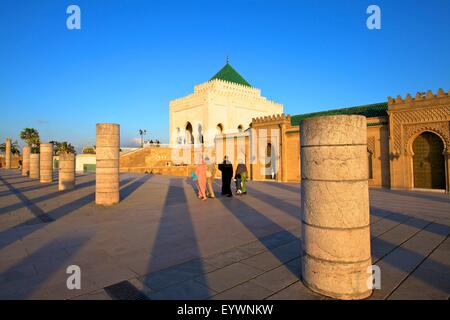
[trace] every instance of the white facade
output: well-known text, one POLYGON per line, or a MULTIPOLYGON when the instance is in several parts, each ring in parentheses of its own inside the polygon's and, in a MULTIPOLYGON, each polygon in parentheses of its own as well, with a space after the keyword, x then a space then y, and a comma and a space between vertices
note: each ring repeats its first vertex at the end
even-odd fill
POLYGON ((84 164, 96 164, 96 155, 94 154, 79 154, 77 155, 76 156, 76 163, 75 168, 76 172, 83 172, 84 170, 84 164))
POLYGON ((269 100, 262 96, 260 89, 255 88, 219 79, 214 79, 202 84, 195 86, 193 93, 182 98, 170 101, 170 144, 187 144, 191 143, 198 144, 203 142, 207 145, 213 144, 215 136, 220 133, 235 133, 248 129, 253 118, 283 113, 283 105, 269 100))

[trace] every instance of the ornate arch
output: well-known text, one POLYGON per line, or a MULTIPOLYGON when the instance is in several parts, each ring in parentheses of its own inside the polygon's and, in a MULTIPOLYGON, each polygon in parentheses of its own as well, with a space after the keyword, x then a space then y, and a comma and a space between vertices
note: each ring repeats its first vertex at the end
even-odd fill
POLYGON ((407 154, 413 154, 412 145, 414 141, 418 136, 424 132, 430 132, 435 134, 440 137, 443 142, 444 146, 444 150, 449 150, 450 142, 449 126, 447 122, 435 122, 437 123, 432 123, 418 124, 405 126, 404 137, 405 137, 404 141, 405 141, 404 149, 407 154))
POLYGON ((429 131, 435 129, 442 133, 448 132, 447 134, 441 135, 446 145, 450 147, 449 139, 448 135, 449 127, 448 127, 450 111, 450 105, 445 105, 443 106, 438 106, 428 107, 424 109, 417 109, 397 111, 392 112, 390 116, 392 119, 391 126, 392 124, 392 142, 393 152, 397 154, 401 153, 403 151, 407 152, 409 151, 407 147, 412 134, 411 130, 427 131, 422 127, 430 127, 429 131))

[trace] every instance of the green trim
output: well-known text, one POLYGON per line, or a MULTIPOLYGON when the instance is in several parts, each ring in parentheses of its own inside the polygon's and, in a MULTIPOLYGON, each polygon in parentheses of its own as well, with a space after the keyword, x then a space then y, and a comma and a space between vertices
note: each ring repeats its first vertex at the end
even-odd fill
POLYGON ((83 172, 96 172, 96 164, 83 164, 83 172))
POLYGON ((299 125, 302 120, 309 118, 318 116, 339 115, 363 115, 367 117, 378 117, 387 115, 388 104, 385 102, 381 102, 383 103, 378 103, 366 105, 347 108, 336 109, 305 114, 295 115, 291 117, 291 125, 299 125))
POLYGON ((375 126, 382 125, 386 125, 389 123, 385 121, 379 121, 381 122, 367 123, 367 126, 375 126))
POLYGON ((233 68, 228 62, 222 69, 213 76, 210 80, 218 79, 235 83, 250 87, 252 86, 233 68))

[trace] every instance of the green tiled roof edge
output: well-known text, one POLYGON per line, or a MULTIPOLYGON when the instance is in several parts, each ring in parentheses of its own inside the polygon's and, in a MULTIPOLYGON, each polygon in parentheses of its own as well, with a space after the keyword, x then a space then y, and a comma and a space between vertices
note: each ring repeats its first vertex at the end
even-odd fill
POLYGON ((291 117, 291 125, 299 125, 300 121, 309 118, 318 116, 335 115, 363 115, 367 117, 375 117, 386 116, 387 114, 386 112, 388 108, 387 102, 383 102, 381 103, 377 103, 366 105, 347 108, 336 109, 305 114, 295 115, 291 117))

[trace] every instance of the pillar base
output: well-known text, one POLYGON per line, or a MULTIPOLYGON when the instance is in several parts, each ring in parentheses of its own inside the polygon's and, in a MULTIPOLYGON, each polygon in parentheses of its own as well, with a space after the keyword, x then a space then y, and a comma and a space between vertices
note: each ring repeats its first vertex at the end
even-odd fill
POLYGON ((314 292, 327 297, 335 299, 346 300, 360 300, 369 298, 372 295, 373 291, 371 290, 365 293, 352 295, 340 295, 322 290, 311 284, 310 284, 302 277, 301 281, 307 288, 314 292))
POLYGON ((365 261, 345 263, 346 262, 337 263, 333 261, 329 261, 317 259, 304 254, 302 257, 302 274, 301 281, 311 290, 325 296, 336 299, 349 300, 353 300, 364 299, 370 297, 373 291, 367 287, 371 274, 367 273, 367 268, 371 266, 371 258, 365 261))

